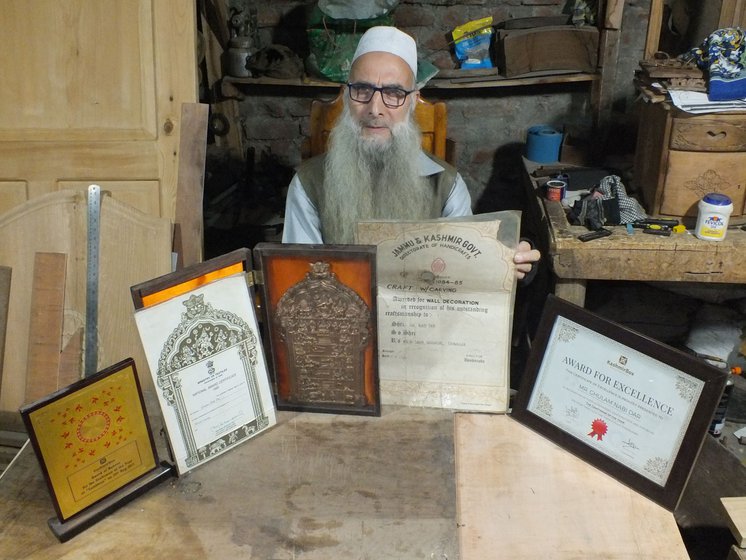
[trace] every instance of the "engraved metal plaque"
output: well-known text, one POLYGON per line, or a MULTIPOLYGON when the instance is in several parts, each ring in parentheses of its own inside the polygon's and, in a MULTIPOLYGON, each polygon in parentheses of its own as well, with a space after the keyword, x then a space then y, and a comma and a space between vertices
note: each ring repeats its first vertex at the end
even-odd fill
POLYGON ((376 343, 375 248, 368 246, 319 246, 260 243, 255 250, 255 262, 262 270, 266 333, 271 345, 277 409, 380 415, 376 343))
POLYGON ((320 261, 310 264, 310 271, 303 280, 288 290, 279 301, 276 313, 281 335, 288 348, 290 383, 289 402, 309 401, 359 406, 363 403, 364 350, 369 341, 370 311, 363 300, 350 288, 342 284, 330 270, 330 263, 320 261))

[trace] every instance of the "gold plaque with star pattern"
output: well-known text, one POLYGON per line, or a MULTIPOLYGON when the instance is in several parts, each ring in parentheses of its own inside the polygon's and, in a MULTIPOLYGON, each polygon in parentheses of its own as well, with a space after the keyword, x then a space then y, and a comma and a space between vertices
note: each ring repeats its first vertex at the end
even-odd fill
POLYGON ((64 523, 111 496, 139 479, 146 477, 160 468, 134 362, 131 358, 21 408, 20 411, 51 494, 60 523, 64 523))

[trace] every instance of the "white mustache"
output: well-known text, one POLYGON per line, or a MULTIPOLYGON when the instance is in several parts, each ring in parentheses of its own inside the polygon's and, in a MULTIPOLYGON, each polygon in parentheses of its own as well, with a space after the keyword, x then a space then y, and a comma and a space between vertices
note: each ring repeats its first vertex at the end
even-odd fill
POLYGON ((363 127, 380 127, 391 128, 388 124, 382 121, 375 119, 364 119, 360 121, 363 127))

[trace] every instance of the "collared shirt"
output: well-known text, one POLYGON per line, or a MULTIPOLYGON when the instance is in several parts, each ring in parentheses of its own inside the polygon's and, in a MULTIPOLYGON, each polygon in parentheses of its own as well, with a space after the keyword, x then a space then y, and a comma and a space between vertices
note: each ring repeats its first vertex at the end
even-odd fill
MULTIPOLYGON (((283 235, 282 239, 283 243, 300 243, 323 244, 320 219, 318 210, 308 197, 299 177, 296 173, 289 186, 286 202, 283 235)), ((442 212, 442 217, 452 217, 472 215, 470 195, 468 189, 461 176, 457 173, 455 181, 442 212)), ((425 177, 440 173, 445 169, 428 157, 424 152, 420 152, 419 161, 420 175, 425 177)))

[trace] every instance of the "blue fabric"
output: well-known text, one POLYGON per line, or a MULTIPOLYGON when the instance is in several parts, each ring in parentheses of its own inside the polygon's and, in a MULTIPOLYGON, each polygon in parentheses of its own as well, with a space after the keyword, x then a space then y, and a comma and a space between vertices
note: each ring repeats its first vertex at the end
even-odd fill
POLYGON ((699 68, 706 72, 708 76, 708 96, 711 101, 723 101, 746 98, 746 36, 740 28, 722 28, 714 32, 699 46, 692 49, 682 57, 696 62, 699 68))

